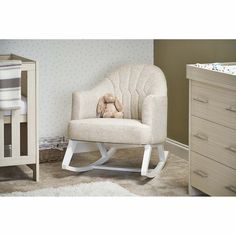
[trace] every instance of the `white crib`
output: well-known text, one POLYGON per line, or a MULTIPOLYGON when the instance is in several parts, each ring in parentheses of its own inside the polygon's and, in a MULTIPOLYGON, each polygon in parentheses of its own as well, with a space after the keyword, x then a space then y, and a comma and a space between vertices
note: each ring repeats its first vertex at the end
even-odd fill
POLYGON ((22 105, 21 109, 9 111, 0 111, 0 167, 7 166, 28 165, 33 171, 33 179, 37 182, 39 178, 39 159, 38 150, 37 127, 37 90, 36 67, 36 62, 13 54, 10 55, 0 55, 0 60, 21 60, 22 64, 21 83, 22 105), (11 147, 11 152, 9 148, 9 147, 11 147), (7 153, 7 148, 9 149, 7 153))

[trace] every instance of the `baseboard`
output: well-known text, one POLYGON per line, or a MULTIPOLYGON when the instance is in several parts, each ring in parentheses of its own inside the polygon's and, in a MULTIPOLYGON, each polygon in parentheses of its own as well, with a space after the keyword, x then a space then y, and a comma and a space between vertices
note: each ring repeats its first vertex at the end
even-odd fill
POLYGON ((179 142, 175 140, 168 138, 167 137, 166 142, 179 147, 188 151, 189 150, 189 146, 185 144, 179 142))

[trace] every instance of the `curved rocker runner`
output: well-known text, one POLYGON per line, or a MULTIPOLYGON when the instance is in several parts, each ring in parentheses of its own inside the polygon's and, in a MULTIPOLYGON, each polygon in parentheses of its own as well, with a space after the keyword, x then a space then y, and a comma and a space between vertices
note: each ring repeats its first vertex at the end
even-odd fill
POLYGON ((159 161, 157 165, 154 169, 148 169, 151 155, 152 147, 151 145, 145 145, 144 149, 144 153, 142 165, 141 169, 137 168, 124 168, 118 167, 104 166, 103 164, 109 161, 109 160, 115 153, 117 149, 112 147, 108 150, 106 150, 105 145, 102 143, 97 143, 97 145, 101 154, 101 157, 96 161, 86 166, 82 167, 76 167, 70 166, 70 163, 77 146, 78 142, 74 140, 70 140, 63 160, 62 167, 64 169, 76 172, 84 172, 95 169, 111 170, 122 171, 137 172, 141 172, 141 176, 146 176, 150 178, 153 178, 159 174, 162 169, 165 165, 168 156, 168 152, 163 150, 163 145, 157 145, 158 152, 159 156, 159 161))

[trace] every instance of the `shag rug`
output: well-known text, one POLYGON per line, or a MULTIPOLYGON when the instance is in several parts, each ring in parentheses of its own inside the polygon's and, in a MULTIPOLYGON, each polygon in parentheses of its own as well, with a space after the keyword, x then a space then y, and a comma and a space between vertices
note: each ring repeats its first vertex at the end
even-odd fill
POLYGON ((126 189, 117 184, 116 184, 109 181, 104 182, 96 182, 80 184, 63 187, 51 188, 46 188, 32 191, 24 192, 15 192, 4 194, 0 194, 0 196, 5 196, 9 197, 22 196, 54 196, 137 196, 126 189))

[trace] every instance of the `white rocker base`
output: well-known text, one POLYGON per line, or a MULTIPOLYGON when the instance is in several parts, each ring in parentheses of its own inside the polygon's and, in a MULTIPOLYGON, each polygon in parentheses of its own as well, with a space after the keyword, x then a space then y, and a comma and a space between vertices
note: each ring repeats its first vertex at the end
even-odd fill
POLYGON ((99 150, 101 154, 101 158, 94 162, 86 166, 82 167, 76 167, 70 166, 70 163, 79 141, 75 140, 69 140, 68 146, 64 157, 62 165, 62 169, 64 169, 76 172, 83 172, 95 169, 110 170, 120 171, 137 172, 141 172, 141 176, 145 176, 149 178, 153 178, 157 176, 161 171, 165 165, 168 157, 168 151, 164 151, 163 143, 158 145, 157 146, 159 157, 159 161, 157 165, 154 169, 148 169, 150 161, 152 146, 150 145, 145 145, 144 148, 144 152, 142 164, 141 169, 139 168, 126 168, 106 166, 102 165, 105 163, 113 156, 117 149, 113 147, 108 150, 106 148, 104 144, 102 143, 97 143, 99 150))

